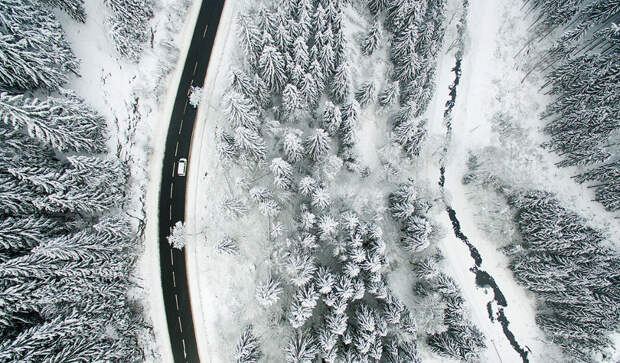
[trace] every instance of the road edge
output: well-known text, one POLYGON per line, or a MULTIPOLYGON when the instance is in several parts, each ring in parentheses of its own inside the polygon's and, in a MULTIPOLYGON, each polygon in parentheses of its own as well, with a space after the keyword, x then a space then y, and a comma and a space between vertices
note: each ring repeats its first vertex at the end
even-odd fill
POLYGON ((174 362, 165 311, 161 280, 159 246, 159 197, 161 185, 161 172, 165 149, 165 142, 177 92, 201 5, 203 0, 193 0, 189 8, 182 27, 175 37, 176 41, 181 43, 179 47, 179 56, 171 73, 166 77, 167 81, 166 89, 154 115, 156 115, 152 125, 151 152, 148 158, 148 177, 145 201, 146 220, 144 242, 144 252, 141 258, 141 273, 148 291, 148 300, 149 312, 158 352, 163 362, 174 362), (159 140, 165 140, 161 143, 155 141, 159 140))
POLYGON ((201 362, 210 362, 207 352, 206 333, 204 326, 204 320, 198 275, 197 244, 203 242, 203 237, 199 235, 196 223, 192 223, 197 219, 197 195, 203 170, 201 159, 204 143, 204 134, 209 113, 209 99, 213 94, 216 81, 222 70, 225 46, 229 39, 234 21, 233 17, 235 0, 227 0, 224 4, 212 51, 203 86, 204 92, 197 110, 197 115, 193 130, 188 159, 194 161, 189 164, 186 191, 186 213, 185 220, 190 221, 189 226, 192 238, 190 243, 186 244, 186 265, 190 299, 194 324, 194 328, 199 357, 201 362), (221 28, 223 24, 227 29, 221 28))

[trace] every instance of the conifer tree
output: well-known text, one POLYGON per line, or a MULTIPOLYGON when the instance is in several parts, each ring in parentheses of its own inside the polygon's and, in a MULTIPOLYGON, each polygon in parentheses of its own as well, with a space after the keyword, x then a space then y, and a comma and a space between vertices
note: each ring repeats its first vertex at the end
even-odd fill
POLYGON ((41 1, 50 5, 58 7, 69 14, 73 18, 81 23, 85 23, 86 17, 86 13, 84 7, 84 0, 41 0, 41 1))
POLYGON ((70 91, 64 91, 64 98, 49 97, 45 102, 34 98, 29 98, 22 94, 16 95, 11 95, 4 92, 0 94, 0 117, 4 123, 11 125, 15 128, 27 131, 29 135, 36 138, 60 151, 71 151, 100 152, 104 150, 104 137, 102 133, 105 123, 102 117, 89 107, 85 102, 70 91))
POLYGON ((283 148, 287 159, 289 163, 296 163, 302 160, 304 156, 304 147, 301 138, 298 136, 301 131, 297 130, 292 130, 285 134, 283 142, 283 148))
POLYGON ((257 338, 254 334, 252 325, 248 325, 244 330, 235 347, 233 357, 236 363, 256 363, 264 356, 260 348, 259 342, 257 338))
POLYGON ((0 71, 0 89, 12 91, 22 91, 37 88, 57 89, 67 81, 67 72, 77 72, 78 63, 64 37, 63 30, 54 16, 47 10, 34 4, 28 0, 7 0, 0 3, 0 14, 4 14, 0 28, 0 59, 4 59, 0 71))
POLYGON ((333 100, 337 103, 342 103, 347 100, 351 93, 351 78, 349 66, 344 62, 337 66, 334 74, 331 85, 331 93, 333 100))
POLYGON ((364 108, 374 100, 375 94, 375 87, 374 82, 370 81, 362 84, 359 89, 355 93, 355 99, 359 102, 360 107, 364 108))
POLYGON ((285 63, 283 55, 272 45, 266 45, 263 49, 259 59, 259 66, 261 77, 271 91, 277 92, 283 89, 286 82, 285 63))
POLYGON ((330 149, 330 139, 327 133, 322 129, 319 128, 314 130, 312 134, 307 137, 304 141, 304 146, 308 156, 314 161, 318 161, 326 155, 330 149))
POLYGON ((376 21, 371 27, 368 33, 364 37, 361 42, 360 46, 363 54, 368 56, 372 55, 377 48, 378 47, 381 34, 379 29, 379 25, 376 21))

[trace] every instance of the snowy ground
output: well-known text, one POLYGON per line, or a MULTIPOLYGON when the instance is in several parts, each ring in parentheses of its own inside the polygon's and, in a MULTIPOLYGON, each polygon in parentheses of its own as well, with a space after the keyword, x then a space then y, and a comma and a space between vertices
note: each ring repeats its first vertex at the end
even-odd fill
POLYGON ((150 316, 154 331, 155 343, 148 336, 142 343, 146 351, 146 360, 155 362, 172 361, 162 296, 158 254, 157 205, 163 148, 171 111, 187 49, 189 45, 201 2, 196 0, 155 0, 154 16, 150 23, 153 34, 153 46, 146 44, 143 56, 139 64, 134 64, 119 57, 111 41, 105 19, 109 11, 101 1, 87 1, 85 5, 88 16, 85 24, 77 23, 64 13, 56 12, 74 52, 80 60, 80 77, 73 79, 68 86, 97 110, 106 118, 110 135, 109 150, 128 162, 130 169, 130 178, 128 190, 131 199, 125 209, 130 217, 135 220, 144 241, 138 266, 136 279, 143 290, 135 292, 136 297, 144 302, 145 315, 150 316), (145 197, 149 203, 145 205, 145 197))

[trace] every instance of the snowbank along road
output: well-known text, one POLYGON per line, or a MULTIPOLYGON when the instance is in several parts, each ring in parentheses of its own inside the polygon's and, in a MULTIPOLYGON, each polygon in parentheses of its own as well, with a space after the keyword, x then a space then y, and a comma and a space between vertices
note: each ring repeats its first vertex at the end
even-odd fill
POLYGON ((184 251, 171 248, 167 240, 173 225, 178 221, 184 221, 185 209, 186 181, 184 176, 177 175, 177 163, 180 158, 187 158, 190 164, 189 150, 197 111, 188 104, 188 97, 191 87, 201 87, 205 78, 212 49, 223 6, 225 0, 203 0, 181 78, 170 122, 165 148, 159 206, 159 227, 161 278, 166 316, 174 362, 199 362, 187 282, 184 251))

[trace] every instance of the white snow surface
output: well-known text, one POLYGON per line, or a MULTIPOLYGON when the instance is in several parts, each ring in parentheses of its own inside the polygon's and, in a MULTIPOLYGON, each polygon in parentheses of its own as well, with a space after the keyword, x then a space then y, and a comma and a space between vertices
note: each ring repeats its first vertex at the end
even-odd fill
POLYGON ((171 362, 172 358, 162 296, 159 264, 157 214, 163 150, 171 112, 179 81, 201 2, 197 0, 156 0, 154 4, 154 15, 150 22, 153 38, 152 44, 146 44, 141 61, 136 65, 119 56, 108 34, 108 26, 104 21, 111 11, 100 1, 85 1, 87 15, 86 24, 79 23, 60 11, 55 12, 65 31, 74 53, 80 60, 79 76, 70 81, 67 87, 74 90, 107 119, 110 137, 108 144, 110 152, 127 161, 130 168, 128 193, 131 197, 124 209, 137 226, 145 227, 142 235, 143 243, 135 277, 141 289, 131 292, 141 301, 153 327, 154 337, 143 337, 140 343, 145 350, 145 360, 149 362, 171 362))

